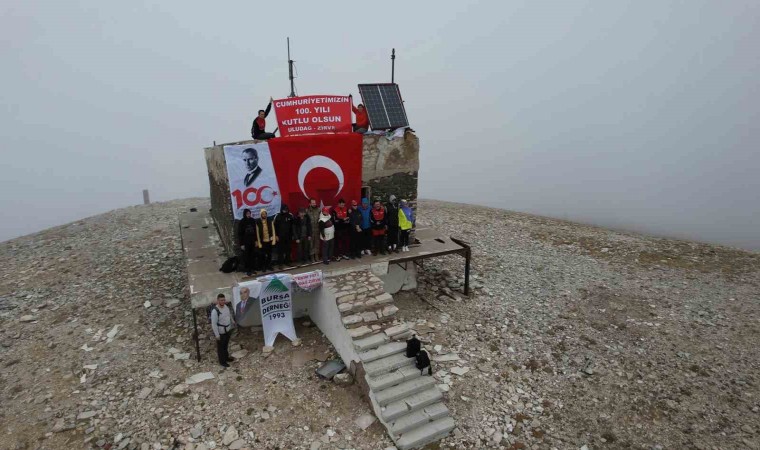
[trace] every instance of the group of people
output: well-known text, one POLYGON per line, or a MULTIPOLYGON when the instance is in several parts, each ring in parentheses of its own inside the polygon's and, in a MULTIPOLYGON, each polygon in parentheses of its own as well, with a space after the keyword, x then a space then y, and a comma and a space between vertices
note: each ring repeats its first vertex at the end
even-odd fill
MULTIPOLYGON (((266 108, 258 111, 257 116, 253 121, 251 131, 252 138, 256 140, 267 140, 275 137, 275 133, 266 132, 266 119, 271 110, 273 99, 271 96, 270 100, 266 108)), ((354 106, 352 101, 351 106, 357 120, 352 125, 353 131, 357 133, 366 133, 370 129, 368 114, 363 104, 359 104, 358 106, 354 106)), ((352 99, 352 94, 348 97, 352 99)))
POLYGON ((348 207, 344 199, 340 199, 337 206, 319 208, 315 199, 310 199, 309 208, 299 208, 296 215, 291 214, 287 205, 283 204, 279 213, 272 218, 267 215, 266 209, 261 209, 257 218, 249 209, 244 210, 244 216, 238 224, 238 240, 242 253, 242 262, 248 276, 258 271, 274 271, 272 259, 276 252, 277 265, 306 264, 321 260, 325 265, 337 260, 360 258, 364 255, 384 254, 409 250, 409 236, 415 224, 415 215, 405 199, 398 202, 392 194, 386 206, 377 200, 371 207, 368 198, 363 198, 360 205, 353 199, 348 207))

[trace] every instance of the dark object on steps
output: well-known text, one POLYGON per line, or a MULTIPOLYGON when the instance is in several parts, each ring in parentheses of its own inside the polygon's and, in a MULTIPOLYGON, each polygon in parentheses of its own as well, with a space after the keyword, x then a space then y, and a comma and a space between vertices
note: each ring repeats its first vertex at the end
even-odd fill
POLYGON ((416 335, 413 335, 412 338, 406 341, 407 345, 406 350, 406 358, 416 357, 418 353, 419 353, 421 349, 421 345, 420 341, 416 337, 416 335))
POLYGON ((432 368, 430 360, 428 355, 425 350, 421 350, 416 357, 416 367, 420 370, 422 375, 424 368, 427 367, 428 369, 428 375, 432 375, 432 368))

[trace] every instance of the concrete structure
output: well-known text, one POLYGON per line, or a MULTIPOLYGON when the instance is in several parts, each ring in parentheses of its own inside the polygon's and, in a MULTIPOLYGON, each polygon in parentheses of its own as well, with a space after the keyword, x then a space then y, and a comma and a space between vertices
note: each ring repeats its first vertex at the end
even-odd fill
MULTIPOLYGON (((219 292, 232 299, 232 287, 242 281, 248 281, 255 278, 245 276, 242 272, 222 273, 219 269, 227 258, 227 253, 217 232, 217 228, 209 211, 195 211, 181 214, 179 218, 182 244, 186 256, 190 299, 193 308, 202 308, 213 303, 219 292)), ((358 260, 345 260, 332 263, 328 266, 318 263, 289 268, 277 272, 294 274, 320 269, 328 276, 336 276, 350 271, 361 270, 369 270, 383 281, 385 292, 393 294, 401 290, 408 290, 416 288, 416 268, 414 261, 419 259, 450 254, 463 254, 468 250, 459 243, 428 228, 419 228, 416 235, 418 243, 411 246, 409 252, 364 257, 358 260)), ((296 297, 293 305, 295 317, 308 316, 308 308, 300 303, 296 297)))
MULTIPOLYGON (((390 194, 395 194, 399 199, 404 198, 410 200, 410 206, 416 211, 419 162, 419 140, 413 132, 407 131, 402 138, 389 139, 384 136, 372 135, 365 135, 363 139, 363 154, 362 185, 370 190, 372 198, 387 201, 390 194)), ((222 243, 228 255, 237 254, 239 248, 235 231, 236 221, 232 211, 228 178, 223 149, 225 145, 235 145, 259 142, 251 140, 216 145, 205 149, 205 156, 208 170, 211 204, 211 213, 222 243)))

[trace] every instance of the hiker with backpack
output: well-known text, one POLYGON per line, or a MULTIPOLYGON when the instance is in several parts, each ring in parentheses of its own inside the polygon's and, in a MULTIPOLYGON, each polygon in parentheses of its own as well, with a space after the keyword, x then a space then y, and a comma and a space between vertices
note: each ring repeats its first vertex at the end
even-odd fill
POLYGON ((251 212, 249 209, 245 209, 244 212, 243 217, 238 224, 238 242, 243 253, 242 257, 247 276, 251 276, 256 270, 256 224, 251 212))
POLYGON ((211 326, 217 342, 217 351, 219 363, 224 367, 229 367, 228 363, 234 361, 234 357, 230 356, 228 351, 231 334, 235 326, 235 321, 229 307, 226 305, 226 299, 224 294, 218 294, 216 303, 211 311, 210 316, 211 326))

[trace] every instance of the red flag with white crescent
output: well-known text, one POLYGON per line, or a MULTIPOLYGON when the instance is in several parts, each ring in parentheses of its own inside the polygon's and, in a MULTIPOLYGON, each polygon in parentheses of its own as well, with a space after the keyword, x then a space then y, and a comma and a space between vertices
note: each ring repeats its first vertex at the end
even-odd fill
POLYGON ((354 133, 316 135, 284 137, 273 139, 268 142, 280 192, 281 202, 288 205, 294 214, 297 208, 308 206, 309 198, 315 198, 318 204, 329 206, 337 205, 339 199, 344 198, 348 204, 352 200, 360 201, 362 181, 362 135, 354 133))

